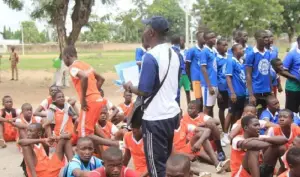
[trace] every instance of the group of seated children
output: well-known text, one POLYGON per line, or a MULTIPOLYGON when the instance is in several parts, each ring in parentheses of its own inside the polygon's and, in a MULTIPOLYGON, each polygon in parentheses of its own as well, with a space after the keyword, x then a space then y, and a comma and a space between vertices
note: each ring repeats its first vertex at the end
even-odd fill
MULTIPOLYGON (((149 176, 147 168, 148 164, 145 157, 142 130, 139 123, 132 122, 129 127, 119 126, 121 124, 125 124, 133 109, 132 94, 124 91, 124 102, 118 106, 104 106, 101 110, 95 128, 95 134, 84 137, 78 138, 77 134, 78 124, 78 111, 75 105, 76 101, 71 99, 66 99, 63 92, 55 86, 51 86, 49 90, 50 96, 44 100, 34 113, 32 106, 28 103, 23 104, 20 110, 13 108, 13 102, 11 96, 4 96, 2 100, 4 108, 0 111, 0 146, 5 149, 7 141, 16 141, 24 157, 23 168, 26 176, 33 177, 98 177, 111 176, 145 177, 149 176), (127 169, 131 157, 136 170, 127 169)), ((221 173, 225 171, 231 171, 231 177, 257 177, 261 176, 270 177, 275 174, 293 177, 297 176, 297 167, 300 160, 300 130, 298 126, 299 116, 286 109, 280 110, 278 101, 276 97, 270 96, 267 101, 268 105, 258 119, 256 107, 247 104, 241 117, 232 127, 229 137, 232 143, 230 159, 226 159, 220 140, 219 121, 199 111, 199 104, 195 101, 191 101, 188 105, 188 111, 182 116, 179 127, 174 131, 173 152, 166 165, 166 176, 170 177, 175 176, 191 176, 195 174, 199 176, 212 175, 206 172, 190 171, 190 161, 200 160, 215 166, 216 173, 221 173), (280 161, 280 168, 275 172, 275 164, 280 161)))

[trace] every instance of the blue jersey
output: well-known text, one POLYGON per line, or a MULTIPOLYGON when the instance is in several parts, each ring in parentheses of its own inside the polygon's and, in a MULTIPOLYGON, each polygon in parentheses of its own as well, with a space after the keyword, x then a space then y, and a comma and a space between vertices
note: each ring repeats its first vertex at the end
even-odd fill
POLYGON ((270 72, 272 80, 272 86, 278 86, 278 80, 277 82, 278 76, 272 66, 270 68, 270 72))
POLYGON ((271 92, 270 87, 271 86, 270 79, 270 52, 265 50, 264 53, 259 52, 257 48, 253 48, 253 51, 247 55, 246 62, 247 63, 245 63, 247 67, 252 67, 252 86, 253 92, 254 94, 261 93, 266 93, 271 92))
POLYGON ((271 59, 272 60, 278 58, 278 52, 279 52, 277 47, 275 46, 271 46, 271 50, 268 51, 270 51, 271 59))
MULTIPOLYGON (((244 65, 239 62, 235 57, 234 57, 227 59, 226 72, 226 76, 231 76, 232 78, 232 86, 236 95, 239 96, 245 96, 246 94, 246 83, 245 70, 244 65)), ((227 89, 229 94, 230 96, 231 94, 231 92, 229 88, 227 89)))
POLYGON ((87 165, 84 165, 81 161, 78 155, 76 154, 65 169, 65 173, 64 171, 65 176, 70 177, 74 177, 73 171, 76 169, 78 169, 82 171, 92 171, 98 168, 103 166, 101 160, 93 156, 92 157, 87 165))
POLYGON ((135 59, 136 61, 140 61, 141 63, 143 55, 147 52, 146 51, 143 47, 140 47, 136 49, 135 59))
MULTIPOLYGON (((246 45, 246 47, 244 49, 244 55, 241 59, 243 62, 244 63, 247 57, 247 55, 253 51, 253 47, 248 45, 246 45)), ((233 57, 233 55, 232 48, 228 49, 228 57, 233 57)))
POLYGON ((200 81, 200 61, 199 57, 202 50, 197 46, 194 47, 189 49, 186 56, 186 61, 191 63, 190 71, 191 75, 191 80, 194 81, 200 81))
MULTIPOLYGON (((264 110, 261 114, 261 115, 259 119, 261 120, 265 120, 275 124, 278 124, 278 118, 279 120, 278 113, 277 111, 274 116, 273 114, 272 114, 268 108, 264 110)), ((265 127, 264 129, 260 129, 260 133, 261 135, 265 134, 265 133, 267 129, 265 127)))
POLYGON ((177 54, 179 58, 180 61, 181 75, 185 75, 186 73, 185 67, 187 67, 185 65, 184 58, 180 51, 180 47, 178 46, 173 45, 172 48, 177 54))
MULTIPOLYGON (((208 77, 209 81, 210 79, 211 86, 216 87, 218 86, 217 77, 217 66, 216 55, 213 49, 212 49, 207 46, 206 45, 200 55, 200 65, 202 66, 206 66, 208 77)), ((207 87, 208 86, 205 80, 202 72, 201 71, 200 77, 201 85, 205 87, 207 87)))
POLYGON ((217 73, 218 87, 219 91, 227 91, 227 87, 226 76, 225 76, 227 60, 227 55, 225 56, 223 56, 219 54, 217 54, 217 73))
POLYGON ((300 49, 295 49, 291 51, 290 51, 285 58, 283 62, 283 67, 286 69, 293 75, 298 79, 300 79, 300 49))
POLYGON ((293 119, 295 124, 299 126, 300 126, 300 118, 299 113, 294 113, 294 118, 293 119))

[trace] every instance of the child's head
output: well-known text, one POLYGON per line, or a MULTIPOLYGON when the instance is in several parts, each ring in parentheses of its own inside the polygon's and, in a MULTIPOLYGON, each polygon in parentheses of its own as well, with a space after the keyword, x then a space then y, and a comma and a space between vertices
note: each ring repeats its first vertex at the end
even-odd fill
POLYGON ((287 162, 290 168, 290 170, 292 173, 293 174, 300 174, 300 148, 294 147, 292 147, 292 148, 288 150, 286 157, 287 162))
POLYGON ((125 100, 125 103, 131 103, 132 99, 132 93, 128 91, 125 91, 123 96, 125 100))
POLYGON ((166 164, 166 177, 192 177, 193 175, 193 174, 190 169, 191 165, 191 163, 188 157, 182 154, 177 154, 170 156, 166 164))
POLYGON ((268 96, 266 102, 267 100, 267 105, 268 109, 272 112, 276 112, 280 110, 280 105, 278 99, 274 96, 268 96))
POLYGON ((81 137, 80 139, 79 137, 76 148, 76 152, 79 157, 81 161, 85 162, 89 162, 92 157, 94 150, 94 146, 93 142, 90 138, 86 137, 81 137))
POLYGON ((199 106, 196 100, 191 101, 188 105, 188 113, 191 118, 196 118, 198 116, 199 112, 199 106))
POLYGON ((13 104, 13 100, 12 100, 11 96, 7 96, 9 95, 5 96, 2 98, 2 104, 4 108, 8 110, 12 109, 13 104))
POLYGON ((104 106, 101 111, 100 114, 99 120, 97 121, 104 123, 102 122, 106 122, 109 116, 108 109, 106 106, 104 106))
POLYGON ((23 115, 26 120, 29 121, 31 120, 33 114, 32 109, 32 108, 31 104, 27 103, 24 103, 21 108, 22 112, 23 115))
POLYGON ((297 135, 294 140, 293 139, 292 146, 295 147, 300 148, 300 135, 297 135))
POLYGON ((240 58, 244 55, 244 50, 242 45, 238 43, 236 45, 235 43, 232 47, 232 52, 235 57, 239 59, 240 58))
POLYGON ((119 149, 115 147, 111 147, 104 151, 103 155, 103 159, 106 172, 107 176, 110 177, 119 177, 121 174, 121 172, 123 164, 122 165, 123 158, 122 151, 119 149))
POLYGON ((42 125, 39 123, 32 123, 28 126, 27 131, 27 138, 30 139, 37 139, 41 138, 43 130, 42 125))
POLYGON ((245 133, 247 133, 249 137, 258 137, 260 133, 260 125, 259 121, 256 116, 250 115, 248 116, 246 116, 242 118, 241 123, 243 129, 245 133))
POLYGON ((56 106, 63 106, 65 102, 64 92, 63 94, 63 92, 59 90, 60 91, 55 92, 52 97, 53 103, 55 103, 56 106))
POLYGON ((139 139, 142 138, 142 133, 141 124, 140 123, 142 122, 137 121, 133 121, 131 125, 133 136, 134 134, 134 137, 139 139))
POLYGON ((223 55, 227 52, 228 48, 228 43, 226 39, 225 38, 221 38, 217 40, 217 44, 216 48, 219 54, 220 53, 222 55, 223 55))
POLYGON ((245 116, 257 116, 257 110, 255 106, 251 104, 249 104, 245 106, 243 112, 243 116, 242 114, 243 118, 245 116))
POLYGON ((73 46, 75 45, 70 45, 66 47, 65 47, 63 51, 63 59, 66 66, 69 67, 72 63, 73 65, 74 60, 78 59, 77 58, 77 52, 75 47, 73 46))
POLYGON ((52 98, 53 96, 56 92, 60 90, 59 87, 55 86, 57 85, 53 85, 49 87, 49 94, 52 98))
POLYGON ((15 50, 15 46, 12 46, 11 49, 12 52, 16 51, 15 50))
POLYGON ((263 47, 262 46, 266 47, 269 43, 269 37, 266 31, 264 30, 258 30, 257 32, 256 30, 255 37, 257 44, 257 46, 263 47))
POLYGON ((281 128, 289 128, 293 122, 293 112, 287 109, 284 109, 280 111, 278 116, 279 118, 279 124, 281 128))
POLYGON ((273 68, 276 72, 276 73, 280 72, 284 70, 282 61, 280 60, 282 59, 277 58, 272 60, 271 59, 271 64, 273 68))
POLYGON ((246 31, 240 30, 236 30, 238 31, 235 31, 234 35, 234 39, 236 43, 245 44, 247 43, 248 39, 248 33, 246 31))
POLYGON ((215 45, 216 43, 216 33, 212 31, 206 31, 203 36, 205 41, 206 45, 211 46, 215 45))

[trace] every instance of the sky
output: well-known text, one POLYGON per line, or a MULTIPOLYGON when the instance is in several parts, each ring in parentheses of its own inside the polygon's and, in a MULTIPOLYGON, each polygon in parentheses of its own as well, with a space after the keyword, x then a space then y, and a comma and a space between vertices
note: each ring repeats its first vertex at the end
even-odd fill
MULTIPOLYGON (((30 13, 33 9, 33 7, 32 2, 35 0, 23 0, 24 4, 24 7, 22 11, 18 11, 10 9, 6 4, 1 3, 0 6, 0 10, 1 14, 0 19, 0 32, 2 32, 3 28, 3 26, 9 27, 14 31, 20 29, 20 23, 23 21, 33 20, 30 17, 30 13)), ((93 8, 92 14, 95 14, 99 16, 102 16, 108 13, 117 14, 121 12, 127 11, 136 7, 134 5, 131 0, 116 0, 116 2, 114 6, 101 5, 100 0, 95 0, 95 4, 93 8)), ((45 21, 37 20, 36 19, 36 24, 39 30, 40 31, 41 31, 47 27, 47 23, 45 21)), ((72 25, 71 24, 70 14, 69 13, 69 18, 67 18, 66 26, 68 33, 70 30, 72 25)), ((188 1, 194 2, 196 0, 183 0, 181 1, 186 3, 188 1)), ((73 4, 69 4, 69 9, 73 8, 73 4)), ((151 4, 152 0, 147 0, 149 4, 150 2, 151 4)))

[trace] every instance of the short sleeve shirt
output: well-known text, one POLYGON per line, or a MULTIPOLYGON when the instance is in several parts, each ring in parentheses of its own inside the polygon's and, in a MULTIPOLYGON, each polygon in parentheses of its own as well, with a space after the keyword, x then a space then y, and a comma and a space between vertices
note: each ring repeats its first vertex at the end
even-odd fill
POLYGON ((92 157, 89 163, 88 163, 86 167, 79 159, 80 159, 78 155, 75 155, 71 162, 69 162, 67 174, 67 177, 74 177, 73 172, 75 169, 79 169, 83 171, 92 171, 100 167, 102 167, 102 161, 99 159, 93 156, 92 157))
POLYGON ((270 61, 271 57, 270 52, 266 50, 262 53, 255 47, 254 47, 252 52, 250 52, 246 59, 246 63, 245 63, 247 67, 252 67, 252 86, 253 92, 254 94, 261 93, 266 93, 271 92, 270 87, 270 61))
POLYGON ((225 75, 226 71, 227 57, 228 59, 227 55, 223 56, 219 54, 217 54, 217 70, 218 88, 221 91, 227 91, 227 86, 226 77, 225 75))
MULTIPOLYGON (((232 57, 227 60, 226 72, 226 76, 231 76, 232 78, 232 85, 236 95, 239 96, 245 96, 246 94, 246 81, 245 70, 244 65, 239 62, 236 58, 232 57)), ((228 92, 230 96, 231 94, 231 92, 229 88, 228 87, 228 92)))
MULTIPOLYGON (((291 51, 290 51, 285 58, 283 62, 283 68, 287 70, 299 80, 300 80, 300 49, 295 49, 291 51)), ((286 83, 286 90, 293 91, 300 91, 300 86, 299 82, 296 82, 288 79, 286 83)))
MULTIPOLYGON (((201 53, 200 58, 200 65, 202 66, 206 66, 208 76, 211 83, 211 86, 216 87, 218 86, 217 77, 217 64, 216 55, 215 51, 207 46, 206 45, 201 53)), ((208 86, 205 80, 202 71, 200 77, 202 87, 203 86, 206 87, 208 86)))
MULTIPOLYGON (((139 175, 134 171, 124 166, 123 166, 121 171, 120 173, 120 177, 138 177, 139 175)), ((106 172, 104 167, 100 167, 102 168, 99 168, 91 172, 88 177, 107 177, 106 172)))
POLYGON ((194 81, 200 81, 200 54, 202 50, 200 47, 196 46, 193 46, 195 47, 189 49, 186 56, 186 62, 190 62, 191 64, 190 73, 191 71, 191 80, 194 81))

